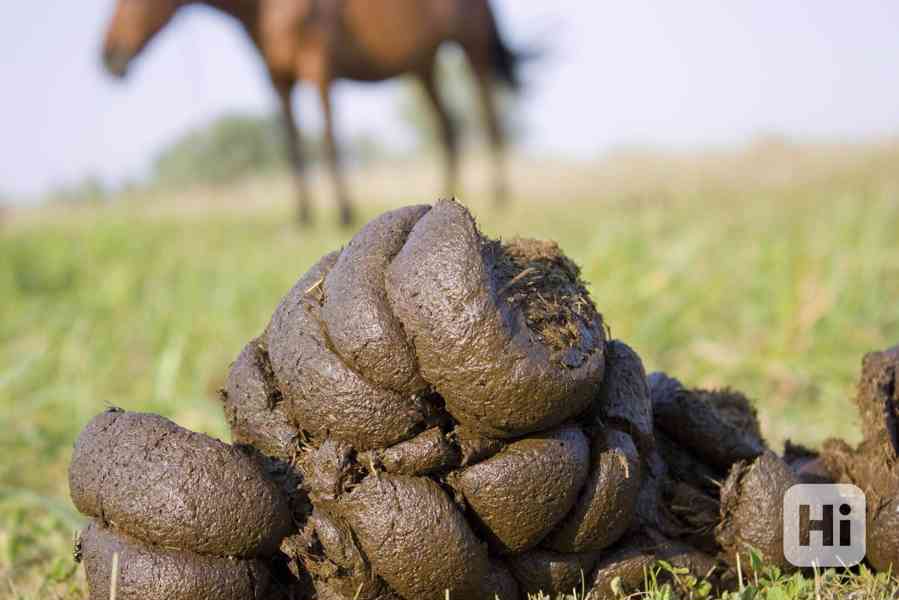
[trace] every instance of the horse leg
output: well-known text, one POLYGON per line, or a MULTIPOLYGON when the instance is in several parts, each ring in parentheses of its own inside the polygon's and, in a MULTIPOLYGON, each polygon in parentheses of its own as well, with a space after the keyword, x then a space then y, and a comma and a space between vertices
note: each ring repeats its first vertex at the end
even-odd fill
POLYGON ((305 162, 302 147, 302 136, 296 122, 291 101, 293 82, 276 82, 275 86, 279 99, 283 126, 287 134, 286 138, 288 157, 293 174, 297 197, 297 217, 300 224, 307 225, 311 223, 310 199, 305 176, 305 162))
POLYGON ((457 128, 438 89, 436 79, 436 62, 433 62, 418 74, 427 98, 431 105, 437 118, 445 160, 445 178, 444 192, 450 197, 455 196, 458 177, 458 133, 457 128))
POLYGON ((505 137, 496 102, 493 77, 490 68, 484 64, 472 62, 480 100, 491 148, 493 164, 493 183, 494 201, 497 206, 506 205, 508 193, 505 170, 505 137))
POLYGON ((325 128, 325 151, 327 163, 335 189, 336 197, 340 213, 340 223, 345 226, 351 225, 353 221, 353 211, 341 170, 340 156, 336 138, 331 91, 331 80, 324 79, 318 83, 319 94, 323 112, 325 128))

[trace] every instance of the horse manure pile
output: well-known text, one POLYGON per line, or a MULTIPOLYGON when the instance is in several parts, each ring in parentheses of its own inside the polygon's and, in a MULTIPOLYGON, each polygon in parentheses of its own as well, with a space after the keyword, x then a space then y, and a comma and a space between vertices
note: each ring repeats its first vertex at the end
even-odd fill
POLYGON ((71 495, 78 509, 93 519, 78 541, 93 600, 107 599, 115 570, 118 599, 437 600, 445 597, 519 600, 539 591, 554 594, 586 586, 597 600, 642 587, 647 569, 660 560, 709 578, 722 589, 733 585, 735 558, 753 548, 786 570, 780 538, 782 493, 796 481, 855 481, 878 500, 872 515, 872 565, 889 569, 899 551, 895 508, 899 489, 896 373, 899 350, 867 357, 858 400, 867 439, 858 449, 830 441, 821 454, 792 445, 783 459, 766 447, 750 401, 734 390, 693 390, 661 372, 647 376, 639 355, 622 341, 611 340, 574 263, 553 243, 518 239, 507 242, 485 239, 467 210, 452 200, 387 212, 366 225, 343 250, 323 256, 283 298, 265 331, 245 347, 233 364, 222 397, 235 446, 184 430, 159 416, 110 411, 95 418, 78 438, 70 472, 71 495))

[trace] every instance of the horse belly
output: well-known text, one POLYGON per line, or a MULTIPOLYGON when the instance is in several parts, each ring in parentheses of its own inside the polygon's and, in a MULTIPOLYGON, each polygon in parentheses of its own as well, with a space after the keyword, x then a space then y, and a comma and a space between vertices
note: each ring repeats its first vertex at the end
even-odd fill
POLYGON ((346 0, 342 16, 342 37, 336 51, 342 77, 363 80, 382 80, 416 70, 429 64, 440 44, 449 37, 452 26, 449 22, 449 14, 441 8, 450 0, 346 0))

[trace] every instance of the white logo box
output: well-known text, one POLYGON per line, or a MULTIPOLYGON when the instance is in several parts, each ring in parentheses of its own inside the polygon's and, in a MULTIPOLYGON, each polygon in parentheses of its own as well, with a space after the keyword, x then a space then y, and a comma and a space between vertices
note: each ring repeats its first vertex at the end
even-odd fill
POLYGON ((849 484, 799 484, 791 487, 783 497, 783 546, 785 559, 796 567, 850 567, 862 562, 866 551, 866 501, 864 492, 856 486, 849 484), (808 517, 809 526, 804 532, 800 529, 804 514, 808 517))

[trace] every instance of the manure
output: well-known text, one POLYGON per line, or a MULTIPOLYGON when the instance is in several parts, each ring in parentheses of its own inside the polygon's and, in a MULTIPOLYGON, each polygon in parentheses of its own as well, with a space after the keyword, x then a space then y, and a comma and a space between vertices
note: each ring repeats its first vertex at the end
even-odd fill
POLYGON ((221 400, 235 447, 183 429, 159 416, 111 411, 94 418, 78 439, 70 469, 70 492, 77 509, 93 519, 79 542, 93 600, 107 598, 112 552, 127 559, 120 572, 119 599, 426 600, 445 598, 520 600, 539 591, 552 596, 585 586, 594 598, 612 598, 614 580, 623 592, 638 591, 660 559, 727 589, 737 554, 754 548, 785 569, 780 532, 783 493, 795 482, 844 481, 863 487, 869 497, 868 561, 880 571, 899 565, 899 390, 899 348, 866 356, 856 398, 866 439, 856 448, 832 439, 819 451, 788 444, 783 459, 767 449, 753 405, 738 391, 690 389, 661 372, 647 376, 640 356, 622 340, 612 340, 575 263, 554 242, 525 239, 490 240, 481 233, 469 211, 453 200, 389 211, 365 225, 344 249, 325 255, 303 275, 277 306, 264 332, 248 343, 232 364, 221 400))
POLYGON ((738 554, 742 556, 742 565, 749 565, 749 551, 756 549, 766 561, 783 569, 790 569, 791 565, 785 559, 783 549, 783 496, 790 487, 800 481, 788 465, 771 451, 767 451, 754 461, 740 461, 734 465, 721 491, 721 521, 716 531, 716 535, 723 552, 723 559, 735 567, 738 554))
POLYGON ((293 527, 287 501, 281 490, 268 477, 261 463, 250 453, 201 434, 185 430, 161 416, 110 410, 95 417, 82 432, 76 442, 69 470, 70 496, 79 511, 147 543, 204 554, 241 557, 268 556, 276 552, 281 540, 293 527))
POLYGON ((454 201, 440 201, 418 221, 387 270, 387 296, 416 351, 421 374, 444 399, 447 411, 463 425, 490 437, 509 438, 551 428, 585 411, 603 377, 605 362, 605 333, 602 320, 581 282, 578 268, 553 244, 520 239, 504 244, 483 238, 468 210, 454 201))
POLYGON ((90 593, 89 600, 106 600, 109 594, 113 563, 113 555, 117 555, 117 600, 255 600, 259 598, 281 598, 266 563, 257 559, 237 559, 228 557, 200 555, 189 551, 165 548, 144 543, 93 521, 81 533, 78 541, 90 593))

